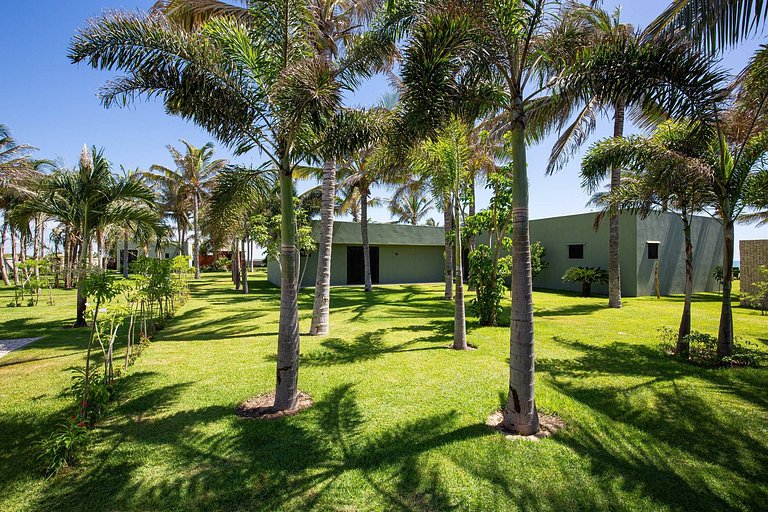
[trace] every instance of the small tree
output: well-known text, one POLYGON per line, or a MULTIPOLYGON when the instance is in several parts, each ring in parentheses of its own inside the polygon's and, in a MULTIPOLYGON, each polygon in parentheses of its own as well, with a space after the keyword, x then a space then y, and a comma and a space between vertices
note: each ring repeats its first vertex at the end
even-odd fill
POLYGON ((602 268, 596 267, 571 267, 566 271, 562 277, 562 280, 566 282, 580 282, 582 286, 581 291, 581 297, 591 297, 591 287, 593 283, 602 284, 607 284, 608 280, 608 272, 602 268))

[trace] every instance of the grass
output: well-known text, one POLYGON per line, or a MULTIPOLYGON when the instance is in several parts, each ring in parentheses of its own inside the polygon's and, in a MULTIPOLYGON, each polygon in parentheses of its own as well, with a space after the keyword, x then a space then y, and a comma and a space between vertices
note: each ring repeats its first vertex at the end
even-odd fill
MULTIPOLYGON (((461 353, 447 349, 452 337, 452 306, 441 299, 440 285, 377 287, 370 297, 353 288, 332 289, 332 336, 322 339, 303 336, 300 387, 314 397, 316 405, 296 416, 273 421, 242 420, 234 416, 236 404, 256 394, 273 390, 278 293, 259 273, 253 279, 248 297, 233 291, 224 274, 207 275, 193 286, 193 297, 124 378, 126 390, 105 421, 100 424, 80 465, 46 480, 39 470, 34 444, 67 410, 68 401, 59 395, 70 379, 66 368, 82 362, 86 331, 64 328, 74 313, 74 293, 58 291, 56 307, 0 308, 3 338, 45 335, 43 339, 0 359, 0 510, 677 510, 766 509, 768 500, 768 369, 709 370, 671 360, 659 354, 656 328, 678 324, 682 298, 628 298, 622 310, 607 310, 605 298, 584 299, 567 294, 536 292, 537 399, 540 410, 561 415, 569 428, 542 442, 508 441, 484 425, 487 415, 500 407, 508 383, 509 327, 481 328, 470 322, 468 340, 479 350, 461 353)), ((735 307, 735 332, 747 339, 768 345, 768 320, 755 311, 735 307)), ((716 294, 701 294, 693 306, 694 329, 716 333, 719 310, 716 294)), ((310 289, 300 295, 301 331, 309 327, 312 298, 310 289)), ((11 291, 0 288, 0 304, 8 302, 11 291)))

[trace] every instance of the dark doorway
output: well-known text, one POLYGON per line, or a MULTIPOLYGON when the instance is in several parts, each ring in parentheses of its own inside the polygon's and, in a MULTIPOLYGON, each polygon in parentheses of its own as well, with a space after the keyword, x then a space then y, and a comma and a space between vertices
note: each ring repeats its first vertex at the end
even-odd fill
MULTIPOLYGON (((364 269, 363 246, 347 246, 347 284, 352 285, 364 284, 364 269)), ((379 284, 379 247, 370 246, 370 253, 371 275, 372 283, 379 284)))

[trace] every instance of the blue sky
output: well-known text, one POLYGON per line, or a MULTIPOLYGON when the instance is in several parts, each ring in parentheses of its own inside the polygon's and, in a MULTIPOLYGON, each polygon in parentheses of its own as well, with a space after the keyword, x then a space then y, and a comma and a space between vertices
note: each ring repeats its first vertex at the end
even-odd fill
MULTIPOLYGON (((165 144, 177 144, 180 137, 197 146, 212 139, 207 133, 190 123, 168 116, 158 102, 141 102, 128 109, 104 109, 96 96, 97 89, 111 76, 109 72, 95 71, 83 65, 71 65, 66 57, 68 42, 75 31, 86 19, 111 9, 148 9, 153 0, 80 0, 76 2, 3 0, 0 10, 0 46, 3 50, 2 76, 0 80, 0 122, 9 126, 18 141, 36 146, 38 157, 58 158, 68 165, 74 164, 83 144, 101 146, 115 166, 148 168, 153 163, 171 165, 165 144)), ((579 186, 578 172, 580 157, 576 155, 567 167, 553 176, 545 176, 544 171, 552 140, 548 140, 528 151, 532 218, 537 218, 585 212, 588 196, 579 186)), ((622 4, 622 20, 643 27, 667 6, 669 0, 617 1, 607 0, 604 4, 608 10, 622 4)), ((373 104, 387 89, 385 79, 376 78, 363 85, 347 102, 351 105, 373 104)), ((722 65, 733 70, 742 68, 760 41, 750 41, 724 56, 722 65)), ((737 226, 737 239, 768 238, 768 227, 737 226)), ((602 119, 593 141, 611 134, 612 127, 610 119, 602 119)), ((370 213, 374 221, 387 221, 391 218, 385 208, 376 208, 370 213)), ((247 164, 261 161, 260 155, 254 153, 231 160, 247 164)), ((481 189, 478 200, 481 207, 488 203, 489 193, 481 189)), ((231 158, 231 154, 217 145, 219 156, 231 158)), ((377 197, 386 197, 389 191, 383 189, 373 192, 377 197)), ((441 215, 435 211, 434 218, 440 221, 441 215)))

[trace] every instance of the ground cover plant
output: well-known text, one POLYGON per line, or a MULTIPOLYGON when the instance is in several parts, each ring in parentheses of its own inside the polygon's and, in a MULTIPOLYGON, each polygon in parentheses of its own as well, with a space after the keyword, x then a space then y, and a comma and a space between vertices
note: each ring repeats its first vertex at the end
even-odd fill
MULTIPOLYGON (((534 310, 538 323, 537 382, 541 410, 562 417, 568 428, 541 442, 508 441, 484 424, 490 413, 498 410, 505 397, 508 372, 508 327, 481 327, 470 317, 467 338, 478 350, 460 353, 451 350, 453 306, 442 299, 442 285, 377 286, 371 295, 352 288, 333 289, 330 314, 339 331, 327 339, 306 338, 302 345, 302 388, 312 395, 315 405, 295 416, 266 422, 236 418, 235 407, 255 392, 273 389, 278 293, 261 270, 252 275, 249 296, 233 291, 228 273, 209 273, 191 284, 191 297, 122 380, 126 386, 107 417, 97 425, 78 465, 47 480, 36 459, 35 443, 61 418, 71 399, 61 395, 71 382, 68 367, 82 365, 88 332, 70 328, 76 291, 54 290, 55 306, 0 308, 4 337, 46 337, 0 360, 0 507, 4 510, 307 510, 590 510, 758 509, 768 500, 767 370, 758 368, 706 369, 665 356, 658 348, 658 327, 676 327, 683 297, 626 299, 622 310, 608 309, 604 297, 580 298, 575 294, 534 292, 534 310)), ((765 318, 756 310, 734 307, 735 332, 765 350, 767 342, 765 318)), ((692 325, 700 332, 717 333, 718 294, 695 294, 692 325)), ((300 328, 309 329, 313 298, 311 290, 300 291, 300 328)), ((11 300, 12 288, 0 288, 0 300, 11 300)), ((498 323, 508 325, 508 302, 498 323)))

